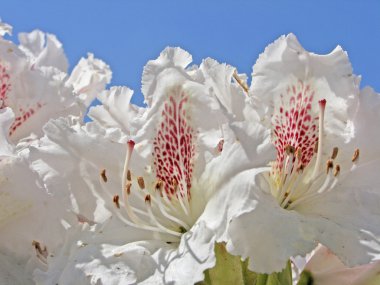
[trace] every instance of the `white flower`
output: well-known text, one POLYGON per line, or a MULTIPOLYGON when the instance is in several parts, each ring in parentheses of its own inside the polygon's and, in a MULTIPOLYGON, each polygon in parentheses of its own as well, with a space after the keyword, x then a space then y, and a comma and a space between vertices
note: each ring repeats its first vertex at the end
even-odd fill
MULTIPOLYGON (((32 281, 31 272, 37 267, 45 267, 49 248, 55 248, 61 240, 65 226, 61 223, 65 217, 67 206, 61 201, 67 197, 66 193, 52 192, 48 193, 38 175, 31 169, 27 160, 29 155, 29 146, 39 147, 35 137, 42 133, 43 125, 51 118, 69 114, 80 116, 83 108, 73 93, 73 87, 68 83, 66 71, 67 67, 67 61, 62 49, 61 43, 52 35, 46 35, 38 30, 28 34, 19 34, 20 45, 18 46, 0 37, 0 199, 0 271, 8 271, 8 267, 12 266, 17 274, 2 275, 6 279, 1 279, 1 283, 12 284, 25 284, 32 281)), ((98 68, 89 67, 81 74, 72 74, 70 78, 80 83, 82 78, 93 77, 96 79, 84 83, 100 92, 100 86, 104 86, 105 82, 100 74, 109 72, 108 67, 97 60, 98 68)), ((11 30, 10 25, 0 24, 0 36, 11 30)))
POLYGON ((20 139, 27 137, 33 134, 39 136, 42 132, 42 126, 51 118, 67 115, 82 115, 95 95, 103 90, 106 84, 110 81, 111 73, 107 65, 90 55, 88 59, 82 59, 68 78, 67 71, 67 60, 64 54, 61 44, 54 35, 45 34, 40 31, 34 31, 28 34, 24 33, 19 34, 20 45, 18 46, 7 40, 0 38, 0 108, 10 107, 15 115, 15 120, 9 130, 11 141, 15 143, 20 139))
MULTIPOLYGON (((45 127, 46 136, 41 142, 41 147, 33 154, 41 159, 33 164, 39 170, 47 187, 56 191, 63 187, 72 191, 73 211, 90 225, 80 230, 74 225, 65 244, 48 259, 49 268, 47 272, 36 271, 36 281, 42 284, 58 283, 63 284, 105 284, 191 284, 203 280, 203 271, 215 265, 214 242, 221 235, 228 216, 234 216, 233 209, 228 214, 224 211, 225 204, 210 203, 216 193, 225 188, 232 190, 237 189, 241 179, 248 181, 254 171, 246 170, 263 161, 252 162, 244 157, 243 150, 226 125, 226 120, 214 95, 210 95, 202 70, 196 67, 185 69, 191 61, 191 55, 178 48, 168 48, 163 51, 158 59, 148 62, 143 75, 143 91, 148 107, 145 111, 127 104, 131 97, 131 91, 121 88, 111 89, 109 98, 100 97, 104 105, 95 107, 89 114, 99 123, 89 123, 84 127, 64 119, 52 121, 45 127), (52 167, 57 174, 51 172, 52 167)), ((239 193, 229 195, 239 197, 239 193)))
MULTIPOLYGON (((379 160, 380 133, 376 123, 380 121, 379 112, 380 96, 369 89, 365 89, 359 96, 358 79, 353 74, 346 53, 339 47, 327 55, 317 55, 304 50, 292 34, 279 39, 267 47, 254 66, 250 94, 251 103, 255 111, 259 112, 261 121, 272 130, 272 142, 278 157, 267 157, 268 170, 255 177, 255 187, 252 187, 251 196, 252 210, 244 213, 232 221, 228 230, 231 239, 227 246, 229 251, 244 258, 250 257, 249 268, 257 272, 268 273, 281 270, 291 256, 304 255, 312 250, 318 242, 324 244, 346 264, 350 266, 368 263, 380 249, 377 240, 380 233, 379 160)), ((245 127, 236 126, 236 133, 247 153, 250 153, 251 144, 245 127)))
POLYGON ((47 193, 42 184, 38 175, 30 169, 27 159, 29 152, 27 148, 9 143, 9 129, 14 121, 14 115, 11 109, 7 107, 0 110, 0 128, 1 132, 0 143, 0 270, 1 274, 0 283, 5 284, 33 284, 32 273, 36 267, 46 268, 47 248, 55 248, 60 242, 65 229, 60 222, 63 218, 67 208, 62 204, 59 193, 47 193))

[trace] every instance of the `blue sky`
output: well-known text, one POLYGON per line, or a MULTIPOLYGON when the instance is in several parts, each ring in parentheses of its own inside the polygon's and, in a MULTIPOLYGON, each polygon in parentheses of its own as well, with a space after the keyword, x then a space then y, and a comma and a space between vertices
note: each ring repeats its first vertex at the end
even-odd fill
POLYGON ((348 52, 356 74, 362 74, 362 86, 370 85, 380 92, 380 1, 352 1, 348 0, 296 1, 215 1, 198 0, 188 1, 148 1, 144 0, 126 1, 74 0, 59 1, 14 0, 1 2, 0 18, 14 26, 14 35, 22 31, 31 31, 36 28, 56 34, 63 43, 65 51, 72 66, 88 52, 92 52, 110 65, 113 71, 112 85, 126 85, 136 91, 135 103, 141 104, 140 81, 143 67, 148 60, 157 57, 162 49, 167 46, 180 46, 190 52, 196 64, 206 57, 210 57, 236 66, 240 72, 251 73, 252 65, 265 46, 281 35, 293 32, 306 49, 319 53, 327 53, 339 44, 348 52))

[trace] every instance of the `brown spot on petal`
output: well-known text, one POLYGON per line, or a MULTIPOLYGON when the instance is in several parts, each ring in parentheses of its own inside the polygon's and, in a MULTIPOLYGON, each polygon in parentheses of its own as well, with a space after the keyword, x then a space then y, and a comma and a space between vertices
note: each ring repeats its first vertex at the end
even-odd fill
POLYGON ((32 246, 34 247, 36 251, 37 257, 41 259, 42 257, 46 259, 48 255, 47 247, 46 246, 42 246, 40 243, 40 242, 33 240, 32 242, 32 246))

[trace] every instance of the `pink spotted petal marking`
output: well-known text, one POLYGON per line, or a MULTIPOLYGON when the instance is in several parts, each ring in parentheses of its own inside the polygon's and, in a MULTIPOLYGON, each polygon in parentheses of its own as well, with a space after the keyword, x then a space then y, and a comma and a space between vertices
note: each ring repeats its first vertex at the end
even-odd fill
MULTIPOLYGON (((16 115, 14 123, 11 126, 9 130, 9 137, 26 121, 33 115, 34 115, 36 111, 42 107, 42 103, 38 103, 31 107, 23 108, 21 107, 17 110, 13 110, 16 115)), ((0 63, 0 109, 8 107, 8 96, 11 89, 10 76, 5 66, 0 63)))
POLYGON ((301 150, 301 157, 300 161, 305 167, 313 157, 315 144, 318 140, 318 114, 314 114, 312 108, 315 92, 309 84, 300 81, 296 84, 290 85, 286 90, 286 95, 281 94, 281 105, 278 110, 275 110, 272 118, 273 130, 273 142, 277 151, 277 157, 274 169, 275 172, 281 172, 286 155, 285 147, 290 146, 297 150, 301 150))
POLYGON ((188 104, 188 96, 179 86, 170 91, 167 99, 164 104, 161 114, 162 118, 158 128, 157 133, 153 143, 154 149, 153 153, 155 170, 157 178, 163 181, 165 190, 169 198, 174 195, 179 191, 180 196, 185 198, 186 194, 190 199, 190 192, 193 168, 193 160, 195 152, 194 137, 194 131, 189 124, 189 115, 186 108, 188 104))
POLYGON ((2 109, 6 107, 6 103, 5 103, 8 97, 7 97, 11 87, 10 80, 10 76, 7 71, 5 67, 0 63, 0 109, 2 109))

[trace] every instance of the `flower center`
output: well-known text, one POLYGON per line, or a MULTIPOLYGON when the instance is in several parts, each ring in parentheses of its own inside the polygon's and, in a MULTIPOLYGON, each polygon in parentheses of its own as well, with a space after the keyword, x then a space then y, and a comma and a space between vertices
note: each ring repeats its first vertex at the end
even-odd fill
MULTIPOLYGON (((113 201, 117 209, 124 208, 128 218, 120 217, 125 223, 143 229, 152 231, 159 235, 160 239, 172 242, 178 241, 179 237, 190 229, 194 219, 191 206, 191 194, 193 167, 193 161, 195 154, 195 146, 194 141, 195 133, 189 122, 190 120, 187 107, 188 103, 188 96, 179 86, 169 90, 167 99, 163 104, 159 126, 153 141, 153 166, 154 170, 151 175, 134 177, 130 170, 131 157, 136 143, 131 140, 127 143, 127 150, 122 181, 123 188, 121 198, 118 194, 113 197, 113 201)), ((106 175, 102 171, 101 175, 104 182, 106 175)))
MULTIPOLYGON (((277 150, 277 160, 273 163, 271 172, 267 178, 271 189, 271 193, 277 200, 280 206, 286 209, 293 209, 301 203, 307 201, 309 202, 320 195, 333 189, 338 181, 340 170, 340 165, 335 162, 338 152, 338 148, 334 147, 331 151, 331 155, 324 165, 323 160, 323 150, 324 122, 326 103, 326 99, 318 100, 319 112, 313 112, 313 102, 315 94, 310 85, 299 81, 297 85, 293 85, 287 88, 287 96, 280 95, 281 104, 272 117, 273 129, 274 136, 273 142, 277 150)), ((356 150, 352 161, 356 163, 360 150, 356 150)))

